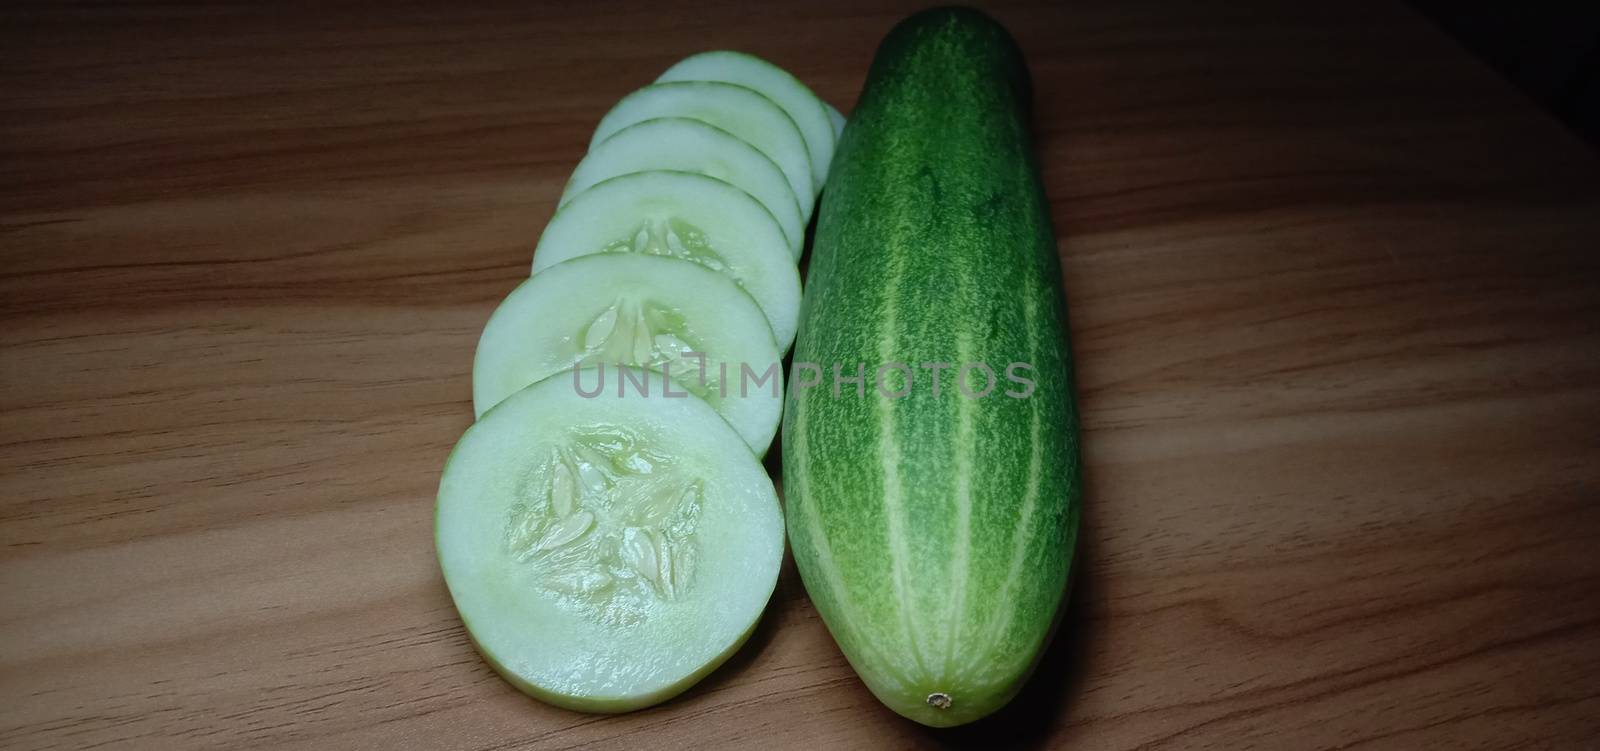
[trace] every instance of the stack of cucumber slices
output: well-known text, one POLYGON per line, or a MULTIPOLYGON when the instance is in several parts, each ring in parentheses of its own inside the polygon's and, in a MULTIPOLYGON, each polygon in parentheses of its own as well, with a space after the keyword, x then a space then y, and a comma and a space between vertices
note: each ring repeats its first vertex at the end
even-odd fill
POLYGON ((473 366, 473 397, 478 420, 462 437, 445 465, 438 498, 437 547, 446 582, 472 638, 486 659, 517 688, 556 705, 590 711, 626 711, 666 700, 691 685, 728 657, 753 629, 774 588, 784 547, 783 518, 773 486, 760 463, 782 417, 781 357, 795 339, 801 296, 797 260, 844 118, 790 74, 758 58, 734 52, 707 52, 681 61, 606 113, 537 245, 530 278, 512 291, 486 323, 473 366))

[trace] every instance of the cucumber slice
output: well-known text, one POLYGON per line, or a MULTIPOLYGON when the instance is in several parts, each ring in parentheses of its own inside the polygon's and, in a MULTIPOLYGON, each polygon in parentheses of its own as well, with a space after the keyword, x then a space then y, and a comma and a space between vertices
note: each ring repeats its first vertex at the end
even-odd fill
POLYGON ((725 130, 763 152, 782 169, 800 203, 804 220, 809 222, 816 192, 805 141, 794 121, 774 102, 752 89, 722 82, 673 82, 653 84, 640 89, 623 98, 602 118, 591 142, 591 150, 621 129, 645 120, 666 117, 685 117, 702 121, 725 130))
POLYGON ((646 171, 605 180, 572 198, 548 223, 536 249, 532 268, 535 273, 575 257, 603 252, 639 252, 683 258, 727 274, 755 299, 766 317, 781 352, 787 349, 795 334, 800 300, 800 279, 786 240, 776 220, 754 197, 720 180, 695 173, 670 171, 646 171))
POLYGON ((828 113, 836 139, 841 135, 848 119, 841 111, 831 105, 826 105, 828 113))
POLYGON ((625 127, 597 145, 579 164, 567 185, 561 200, 563 205, 578 193, 605 179, 634 172, 650 170, 675 170, 700 173, 723 180, 749 193, 763 204, 778 221, 788 240, 794 258, 798 259, 803 248, 805 227, 799 202, 780 168, 759 150, 725 131, 701 121, 685 118, 657 118, 625 127))
POLYGON ((727 420, 757 454, 765 454, 781 417, 780 355, 759 306, 728 277, 686 260, 631 253, 605 253, 576 258, 545 269, 517 287, 492 314, 480 338, 473 370, 474 402, 478 417, 521 388, 576 365, 638 365, 663 369, 679 387, 674 393, 691 393, 705 400, 727 420), (771 370, 771 379, 757 385, 759 379, 771 370), (685 350, 700 355, 684 357, 685 350), (754 376, 743 376, 746 366, 754 376))
MULTIPOLYGON (((771 480, 737 434, 705 403, 695 398, 642 398, 630 387, 621 398, 610 384, 619 372, 605 368, 605 388, 592 399, 579 394, 571 371, 552 376, 509 397, 466 431, 447 460, 439 488, 436 522, 436 547, 445 581, 471 638, 490 665, 518 689, 552 704, 581 711, 618 712, 659 703, 686 689, 726 659, 752 631, 774 588, 784 547, 783 519, 771 480)), ((648 377, 659 388, 659 373, 629 368, 629 380, 648 377)), ((584 370, 583 389, 597 386, 597 370, 584 370)))
POLYGON ((815 189, 819 192, 826 178, 836 138, 824 104, 808 87, 787 71, 763 59, 744 53, 724 50, 699 53, 676 63, 658 78, 658 82, 685 81, 718 81, 746 86, 766 96, 782 108, 792 119, 800 131, 808 148, 811 172, 815 189))

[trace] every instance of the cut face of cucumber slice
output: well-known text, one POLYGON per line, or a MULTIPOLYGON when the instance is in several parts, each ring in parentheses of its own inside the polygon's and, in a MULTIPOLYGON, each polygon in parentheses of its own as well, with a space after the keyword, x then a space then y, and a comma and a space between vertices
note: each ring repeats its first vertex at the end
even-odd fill
POLYGON ((532 266, 535 273, 575 257, 604 252, 635 252, 683 258, 728 275, 753 297, 765 315, 781 352, 787 349, 795 334, 800 300, 800 280, 788 243, 776 220, 759 201, 728 183, 693 172, 650 171, 629 174, 600 182, 572 198, 548 223, 538 243, 532 266))
MULTIPOLYGON (((470 636, 488 662, 514 686, 551 704, 583 711, 627 711, 663 701, 684 690, 724 661, 751 633, 774 588, 784 547, 783 519, 771 480, 737 434, 705 403, 695 398, 642 398, 631 388, 620 398, 611 383, 617 373, 607 372, 600 394, 588 399, 579 392, 596 386, 596 371, 586 370, 580 386, 571 372, 554 375, 509 397, 466 431, 447 461, 439 489, 435 544, 446 583, 470 636)), ((628 377, 660 380, 660 375, 634 369, 628 377)))
POLYGON ((803 137, 792 119, 774 102, 756 91, 742 86, 718 82, 674 82, 649 85, 624 97, 601 119, 590 145, 590 150, 625 127, 650 119, 666 117, 685 117, 706 122, 730 133, 760 150, 782 169, 794 193, 800 200, 803 219, 809 221, 816 193, 810 166, 810 157, 803 137))
POLYGON ((831 105, 826 105, 832 128, 836 138, 841 135, 846 124, 847 120, 846 116, 840 111, 831 105))
POLYGON ((576 258, 542 270, 516 288, 493 313, 481 336, 473 369, 474 405, 479 416, 525 386, 577 365, 637 365, 663 370, 677 386, 673 393, 699 396, 720 413, 757 454, 764 454, 777 428, 781 412, 781 359, 763 314, 752 298, 728 277, 686 260, 633 253, 603 253, 576 258))
POLYGON ((778 221, 789 243, 794 258, 799 259, 803 247, 805 227, 798 201, 781 169, 759 150, 725 131, 701 121, 687 118, 659 118, 641 122, 622 129, 594 147, 579 164, 568 183, 561 201, 563 205, 578 193, 605 179, 635 172, 651 170, 672 170, 701 173, 727 182, 750 194, 762 203, 778 221))
POLYGON ((683 81, 718 81, 746 86, 766 96, 780 106, 792 119, 800 131, 808 148, 814 186, 819 192, 825 180, 834 149, 835 135, 824 104, 809 88, 788 72, 758 57, 734 51, 710 51, 691 56, 675 64, 658 78, 658 82, 683 81))

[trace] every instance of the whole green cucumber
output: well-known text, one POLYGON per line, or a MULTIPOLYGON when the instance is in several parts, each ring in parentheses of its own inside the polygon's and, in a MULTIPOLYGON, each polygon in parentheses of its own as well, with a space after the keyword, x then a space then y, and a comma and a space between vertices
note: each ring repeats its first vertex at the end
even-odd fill
POLYGON ((873 693, 895 712, 930 726, 968 723, 1001 707, 1018 692, 1050 638, 1066 588, 1079 519, 1078 432, 1059 267, 1048 208, 1029 143, 1030 85, 1020 51, 1002 26, 972 9, 936 9, 906 18, 884 39, 841 139, 824 195, 806 289, 783 430, 784 477, 792 549, 806 588, 839 646, 873 693))

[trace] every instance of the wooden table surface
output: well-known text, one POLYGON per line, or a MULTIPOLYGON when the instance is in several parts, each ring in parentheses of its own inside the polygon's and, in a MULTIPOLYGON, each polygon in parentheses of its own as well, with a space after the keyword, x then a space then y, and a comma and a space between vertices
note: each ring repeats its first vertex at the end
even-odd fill
POLYGON ((606 106, 684 54, 721 46, 753 51, 790 68, 839 107, 853 103, 877 40, 910 6, 857 3, 584 3, 298 9, 276 5, 9 4, 0 10, 0 640, 0 748, 134 748, 902 748, 1014 741, 1084 749, 1591 748, 1600 726, 1600 158, 1410 11, 1388 2, 1199 4, 1145 0, 994 9, 1021 39, 1037 79, 1039 146, 1060 237, 1081 381, 1088 483, 1079 584, 1058 639, 1026 693, 996 721, 942 734, 906 723, 874 703, 837 652, 790 568, 754 640, 714 676, 668 705, 617 718, 572 714, 526 699, 496 677, 470 648, 438 572, 431 537, 433 495, 444 456, 471 419, 469 369, 478 331, 496 302, 518 282, 565 178, 606 106))

